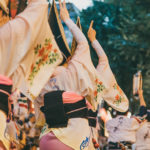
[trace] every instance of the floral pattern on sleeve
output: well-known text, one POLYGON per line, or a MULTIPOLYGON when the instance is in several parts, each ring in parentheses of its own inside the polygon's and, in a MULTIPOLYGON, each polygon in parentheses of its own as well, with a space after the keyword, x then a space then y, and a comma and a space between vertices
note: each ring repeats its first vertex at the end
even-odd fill
POLYGON ((30 85, 34 84, 33 83, 33 80, 38 72, 40 71, 41 67, 47 64, 47 65, 54 64, 60 57, 57 49, 55 47, 54 49, 51 41, 51 39, 45 39, 45 41, 43 45, 41 44, 37 44, 37 45, 34 49, 34 53, 36 57, 36 61, 31 65, 30 74, 28 78, 29 82, 30 80, 30 85))
POLYGON ((113 88, 119 92, 120 93, 115 96, 115 100, 116 101, 112 102, 118 106, 122 101, 123 100, 124 100, 123 92, 120 87, 119 87, 117 83, 116 82, 113 86, 113 88))
POLYGON ((102 81, 100 81, 97 79, 95 80, 97 88, 94 92, 94 100, 97 101, 98 93, 102 92, 105 88, 105 87, 102 81))

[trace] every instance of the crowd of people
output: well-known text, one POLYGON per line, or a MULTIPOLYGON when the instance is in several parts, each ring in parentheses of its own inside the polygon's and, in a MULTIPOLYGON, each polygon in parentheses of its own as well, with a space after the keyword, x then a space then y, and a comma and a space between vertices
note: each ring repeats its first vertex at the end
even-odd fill
POLYGON ((48 23, 48 4, 46 0, 30 0, 27 7, 23 12, 19 14, 13 19, 9 19, 9 12, 8 8, 9 0, 0 0, 0 150, 35 150, 39 148, 42 150, 96 150, 103 149, 100 144, 99 140, 97 115, 99 112, 99 107, 103 99, 116 113, 116 116, 109 120, 102 114, 101 118, 106 126, 108 134, 107 147, 104 149, 113 150, 128 150, 132 149, 141 150, 150 150, 150 113, 147 108, 143 96, 143 92, 140 88, 138 92, 140 100, 140 113, 129 118, 127 114, 129 110, 129 103, 128 99, 118 84, 110 68, 108 59, 102 47, 96 38, 96 32, 93 28, 93 20, 87 33, 90 43, 88 41, 85 36, 75 23, 70 18, 65 1, 59 0, 60 12, 60 18, 68 27, 76 41, 77 45, 74 53, 63 65, 63 50, 58 46, 54 36, 48 23), (99 59, 96 69, 91 60, 89 44, 91 44, 96 52, 99 59))

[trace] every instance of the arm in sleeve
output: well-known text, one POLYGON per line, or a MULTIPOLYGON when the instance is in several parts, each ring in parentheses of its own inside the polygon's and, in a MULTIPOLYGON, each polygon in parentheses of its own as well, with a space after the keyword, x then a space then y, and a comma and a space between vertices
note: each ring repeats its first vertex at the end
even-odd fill
POLYGON ((78 45, 84 43, 88 45, 87 39, 86 38, 82 32, 77 26, 71 19, 67 19, 65 22, 66 26, 67 25, 69 29, 72 33, 78 45))
POLYGON ((92 46, 96 52, 98 56, 99 60, 99 62, 97 66, 97 70, 98 72, 102 72, 106 70, 108 67, 109 69, 109 64, 108 59, 103 49, 100 44, 97 40, 95 40, 92 42, 92 46))
POLYGON ((3 65, 1 68, 2 74, 7 74, 7 76, 9 76, 13 73, 14 69, 14 66, 18 67, 17 66, 20 60, 25 56, 28 51, 33 45, 33 44, 37 37, 40 33, 40 29, 42 28, 42 24, 45 20, 47 16, 48 3, 44 0, 32 0, 26 9, 12 20, 7 23, 0 28, 0 45, 1 63, 3 65), (9 68, 9 72, 8 74, 8 70, 9 68), (6 70, 7 67, 7 72, 6 70))

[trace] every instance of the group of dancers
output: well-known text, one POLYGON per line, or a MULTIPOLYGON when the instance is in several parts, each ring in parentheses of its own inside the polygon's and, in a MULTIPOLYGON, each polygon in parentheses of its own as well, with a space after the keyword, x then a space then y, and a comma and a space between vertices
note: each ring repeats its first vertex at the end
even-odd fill
MULTIPOLYGON (((96 68, 94 66, 91 59, 89 47, 89 44, 84 34, 70 18, 65 1, 59 0, 60 12, 60 18, 67 26, 73 35, 77 43, 76 49, 70 60, 67 61, 67 65, 62 64, 63 58, 61 47, 58 46, 50 27, 48 23, 47 13, 48 11, 48 4, 46 0, 30 0, 26 9, 11 20, 5 19, 9 12, 7 6, 9 2, 8 0, 0 0, 0 16, 2 19, 0 30, 0 127, 0 149, 4 150, 15 149, 15 144, 19 144, 17 138, 20 134, 17 128, 17 124, 13 119, 14 114, 12 93, 18 89, 34 103, 36 122, 36 126, 41 130, 39 146, 41 150, 90 150, 99 149, 100 147, 97 140, 96 127, 98 106, 103 99, 114 109, 121 114, 123 114, 128 111, 129 106, 129 102, 126 96, 117 83, 109 65, 108 59, 100 44, 96 38, 96 32, 93 28, 93 21, 91 22, 87 34, 92 46, 96 52, 99 58, 99 62, 96 68), (15 129, 13 131, 9 130, 11 126, 15 129)), ((121 149, 124 142, 130 145, 135 141, 135 136, 131 137, 127 132, 127 128, 135 131, 146 118, 148 113, 146 107, 142 102, 139 120, 137 118, 125 123, 123 121, 128 119, 122 117, 116 118, 115 123, 108 121, 107 126, 110 135, 109 138, 110 149, 121 149), (125 126, 125 132, 121 132, 120 128, 122 124, 125 126), (119 136, 125 133, 127 138, 123 135, 121 139, 119 136), (129 136, 134 140, 130 141, 129 136), (117 135, 112 136, 112 132, 117 135), (146 116, 144 120, 142 116, 146 116)))

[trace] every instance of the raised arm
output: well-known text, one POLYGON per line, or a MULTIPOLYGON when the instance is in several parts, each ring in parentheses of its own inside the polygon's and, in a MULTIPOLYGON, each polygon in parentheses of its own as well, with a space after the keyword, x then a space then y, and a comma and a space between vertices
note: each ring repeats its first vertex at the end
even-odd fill
POLYGON ((85 43, 85 44, 89 45, 88 44, 87 40, 82 32, 72 20, 71 20, 67 9, 66 6, 65 0, 64 0, 62 4, 61 1, 62 0, 59 0, 60 8, 60 17, 65 23, 68 27, 69 29, 72 33, 78 45, 81 44, 85 43))
POLYGON ((96 32, 93 28, 92 25, 93 27, 93 22, 92 20, 88 31, 89 32, 87 32, 89 40, 91 41, 92 46, 96 52, 99 58, 99 62, 96 68, 96 69, 100 75, 102 75, 105 79, 108 84, 108 85, 112 86, 112 84, 116 83, 116 81, 113 74, 111 69, 109 65, 108 59, 103 49, 99 43, 96 39, 96 32))
POLYGON ((138 92, 140 101, 140 106, 142 106, 146 107, 146 105, 143 94, 143 90, 139 90, 138 92))
POLYGON ((108 60, 106 55, 103 49, 100 44, 96 39, 96 32, 93 28, 93 21, 91 21, 91 22, 87 35, 88 33, 88 37, 92 45, 92 46, 96 52, 99 58, 99 63, 105 65, 109 64, 108 63, 108 60))
POLYGON ((143 94, 142 86, 142 82, 139 84, 141 84, 140 87, 141 87, 138 91, 139 98, 140 102, 140 107, 138 116, 142 117, 143 118, 138 118, 141 119, 142 122, 145 118, 147 113, 147 111, 146 102, 145 102, 143 94))

